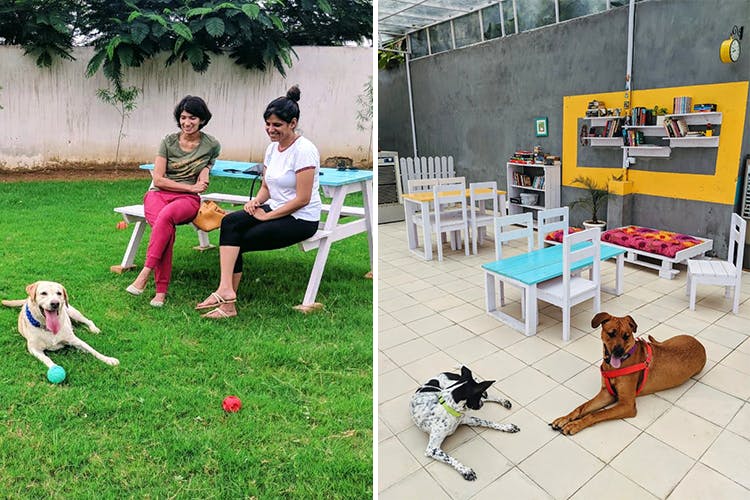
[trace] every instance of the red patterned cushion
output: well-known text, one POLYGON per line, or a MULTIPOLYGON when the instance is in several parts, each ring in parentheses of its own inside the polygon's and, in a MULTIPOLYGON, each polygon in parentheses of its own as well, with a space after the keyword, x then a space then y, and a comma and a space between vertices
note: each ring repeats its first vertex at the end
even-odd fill
POLYGON ((606 242, 655 254, 671 258, 675 257, 677 252, 699 244, 703 241, 689 235, 666 231, 636 226, 627 226, 606 231, 602 235, 601 239, 606 242))
MULTIPOLYGON (((562 243, 563 237, 563 230, 562 229, 551 232, 544 237, 546 241, 552 241, 562 243)), ((573 234, 571 233, 579 232, 583 230, 582 228, 572 227, 568 227, 568 234, 573 234)))

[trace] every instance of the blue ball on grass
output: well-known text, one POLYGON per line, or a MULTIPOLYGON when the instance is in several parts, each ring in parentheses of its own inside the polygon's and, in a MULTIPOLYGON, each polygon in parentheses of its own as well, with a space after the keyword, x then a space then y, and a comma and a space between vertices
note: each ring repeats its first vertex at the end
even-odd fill
POLYGON ((66 377, 66 373, 63 367, 57 365, 53 365, 48 369, 47 374, 47 378, 51 383, 55 384, 59 384, 63 382, 66 377))

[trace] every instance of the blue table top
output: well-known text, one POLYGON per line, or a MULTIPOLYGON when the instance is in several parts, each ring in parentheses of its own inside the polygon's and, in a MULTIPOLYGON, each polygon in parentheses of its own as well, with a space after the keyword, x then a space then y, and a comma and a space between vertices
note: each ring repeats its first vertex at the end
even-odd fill
MULTIPOLYGON (((509 277, 528 285, 535 284, 555 278, 562 275, 562 263, 563 245, 555 245, 481 265, 485 270, 509 277)), ((609 259, 625 253, 626 249, 602 243, 601 248, 601 260, 609 259)), ((577 262, 573 267, 574 270, 584 268, 592 264, 592 259, 585 259, 577 262)), ((572 248, 577 249, 584 245, 590 245, 590 243, 580 243, 572 248)))
MULTIPOLYGON (((341 186, 354 183, 372 180, 374 173, 370 170, 349 170, 341 171, 335 168, 320 168, 319 183, 322 186, 341 186)), ((241 179, 258 179, 259 175, 244 173, 246 170, 254 166, 263 166, 259 163, 245 162, 226 160, 216 160, 215 164, 210 171, 211 175, 241 179)), ((142 164, 139 168, 149 170, 154 169, 154 164, 142 164)))

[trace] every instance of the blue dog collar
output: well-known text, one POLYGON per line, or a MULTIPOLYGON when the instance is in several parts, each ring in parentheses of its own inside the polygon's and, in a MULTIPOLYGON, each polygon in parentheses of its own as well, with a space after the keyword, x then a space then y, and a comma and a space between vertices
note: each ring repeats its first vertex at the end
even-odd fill
POLYGON ((27 304, 25 305, 24 306, 25 314, 27 319, 31 325, 37 328, 41 328, 41 323, 37 320, 34 318, 29 309, 27 304))

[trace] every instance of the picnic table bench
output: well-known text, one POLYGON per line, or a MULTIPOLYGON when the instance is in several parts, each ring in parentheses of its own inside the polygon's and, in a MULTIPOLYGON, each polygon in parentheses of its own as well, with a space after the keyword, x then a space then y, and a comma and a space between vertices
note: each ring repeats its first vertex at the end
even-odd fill
MULTIPOLYGON (((307 312, 323 307, 315 301, 331 245, 335 242, 363 232, 367 232, 371 270, 373 265, 372 208, 372 170, 340 170, 329 168, 320 168, 319 183, 325 195, 332 198, 331 204, 323 204, 322 210, 328 214, 326 220, 320 222, 320 227, 314 235, 298 244, 303 251, 318 250, 302 304, 294 307, 303 312, 307 312), (345 195, 359 191, 363 194, 363 207, 344 206, 345 195), (342 216, 355 217, 353 221, 339 222, 342 216)), ((134 268, 134 261, 147 224, 143 204, 115 207, 114 212, 121 214, 125 222, 134 226, 120 265, 111 266, 110 271, 121 273, 134 268)), ((258 175, 247 171, 256 164, 223 160, 217 160, 210 174, 238 179, 259 179, 258 175)), ((235 206, 244 205, 251 196, 222 193, 203 193, 201 199, 230 204, 235 206)), ((196 228, 198 243, 195 250, 205 250, 213 248, 206 233, 196 228)), ((153 169, 152 163, 140 167, 144 169, 153 169)), ((373 273, 369 272, 366 277, 371 278, 373 273)))

